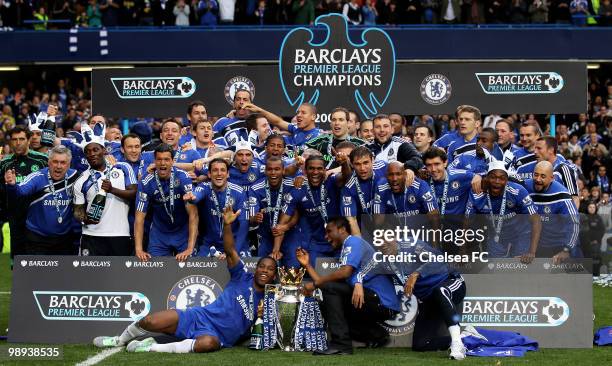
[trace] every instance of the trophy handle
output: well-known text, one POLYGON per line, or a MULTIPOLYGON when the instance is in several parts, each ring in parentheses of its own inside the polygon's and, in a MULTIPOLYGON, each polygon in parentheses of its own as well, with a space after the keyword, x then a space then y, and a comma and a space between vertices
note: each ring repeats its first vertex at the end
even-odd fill
POLYGON ((265 293, 269 293, 270 292, 275 293, 279 291, 280 287, 280 285, 278 284, 265 284, 264 291, 265 293))

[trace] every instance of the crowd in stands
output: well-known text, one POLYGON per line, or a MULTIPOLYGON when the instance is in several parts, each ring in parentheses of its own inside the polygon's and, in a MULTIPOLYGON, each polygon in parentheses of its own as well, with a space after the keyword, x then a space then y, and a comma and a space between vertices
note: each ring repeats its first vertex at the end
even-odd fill
POLYGON ((210 26, 226 24, 244 25, 248 24, 271 25, 312 24, 317 16, 329 13, 342 13, 351 25, 360 25, 447 24, 571 24, 579 26, 610 26, 612 22, 612 0, 239 0, 49 0, 45 1, 27 0, 0 0, 0 29, 7 30, 26 28, 40 30, 76 27, 157 26, 210 26))

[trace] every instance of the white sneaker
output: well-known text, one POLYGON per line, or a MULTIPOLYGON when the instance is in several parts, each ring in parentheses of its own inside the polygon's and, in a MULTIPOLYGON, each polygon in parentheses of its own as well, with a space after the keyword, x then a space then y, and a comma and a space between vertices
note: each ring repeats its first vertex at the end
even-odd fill
POLYGON ((450 353, 449 358, 452 359, 457 360, 461 360, 465 359, 466 355, 466 349, 462 342, 453 342, 452 344, 451 342, 450 353))
POLYGON ((103 348, 122 346, 123 346, 119 340, 119 336, 100 336, 95 338, 94 337, 93 343, 96 347, 103 348))
POLYGON ((135 340, 132 341, 127 345, 126 350, 128 352, 137 352, 135 353, 144 352, 150 352, 151 346, 158 343, 154 340, 155 339, 151 337, 145 339, 141 341, 135 340))
POLYGON ((473 336, 473 337, 487 341, 487 338, 485 337, 481 334, 471 325, 467 325, 461 333, 461 338, 469 336, 473 336))

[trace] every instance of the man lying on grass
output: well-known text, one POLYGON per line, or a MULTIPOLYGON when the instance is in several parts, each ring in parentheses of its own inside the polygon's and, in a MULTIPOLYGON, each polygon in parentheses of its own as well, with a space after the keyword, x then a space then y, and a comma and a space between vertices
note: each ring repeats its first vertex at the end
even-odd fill
POLYGON ((216 351, 223 347, 230 347, 249 331, 255 319, 258 305, 263 298, 265 285, 274 282, 276 274, 276 261, 269 257, 263 257, 259 260, 254 274, 248 273, 236 250, 231 225, 241 211, 234 212, 227 206, 223 213, 224 226, 223 231, 224 247, 231 279, 218 299, 205 307, 196 307, 183 310, 165 310, 148 315, 139 321, 129 325, 120 336, 107 337, 107 336, 96 337, 93 342, 97 347, 114 347, 127 345, 127 352, 160 352, 175 353, 208 352, 216 351), (158 345, 152 336, 164 333, 182 339, 182 341, 158 345), (143 340, 134 340, 148 336, 143 340))

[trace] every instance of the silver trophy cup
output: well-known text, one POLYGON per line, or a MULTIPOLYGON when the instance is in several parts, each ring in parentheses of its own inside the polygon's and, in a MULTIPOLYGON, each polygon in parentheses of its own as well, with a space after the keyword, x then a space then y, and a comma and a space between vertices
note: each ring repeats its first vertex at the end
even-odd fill
POLYGON ((299 306, 303 299, 300 293, 300 286, 306 269, 302 269, 289 268, 287 271, 283 266, 279 270, 281 286, 277 291, 275 297, 277 316, 277 342, 280 348, 285 351, 294 351, 294 337, 297 317, 299 312, 299 306))

